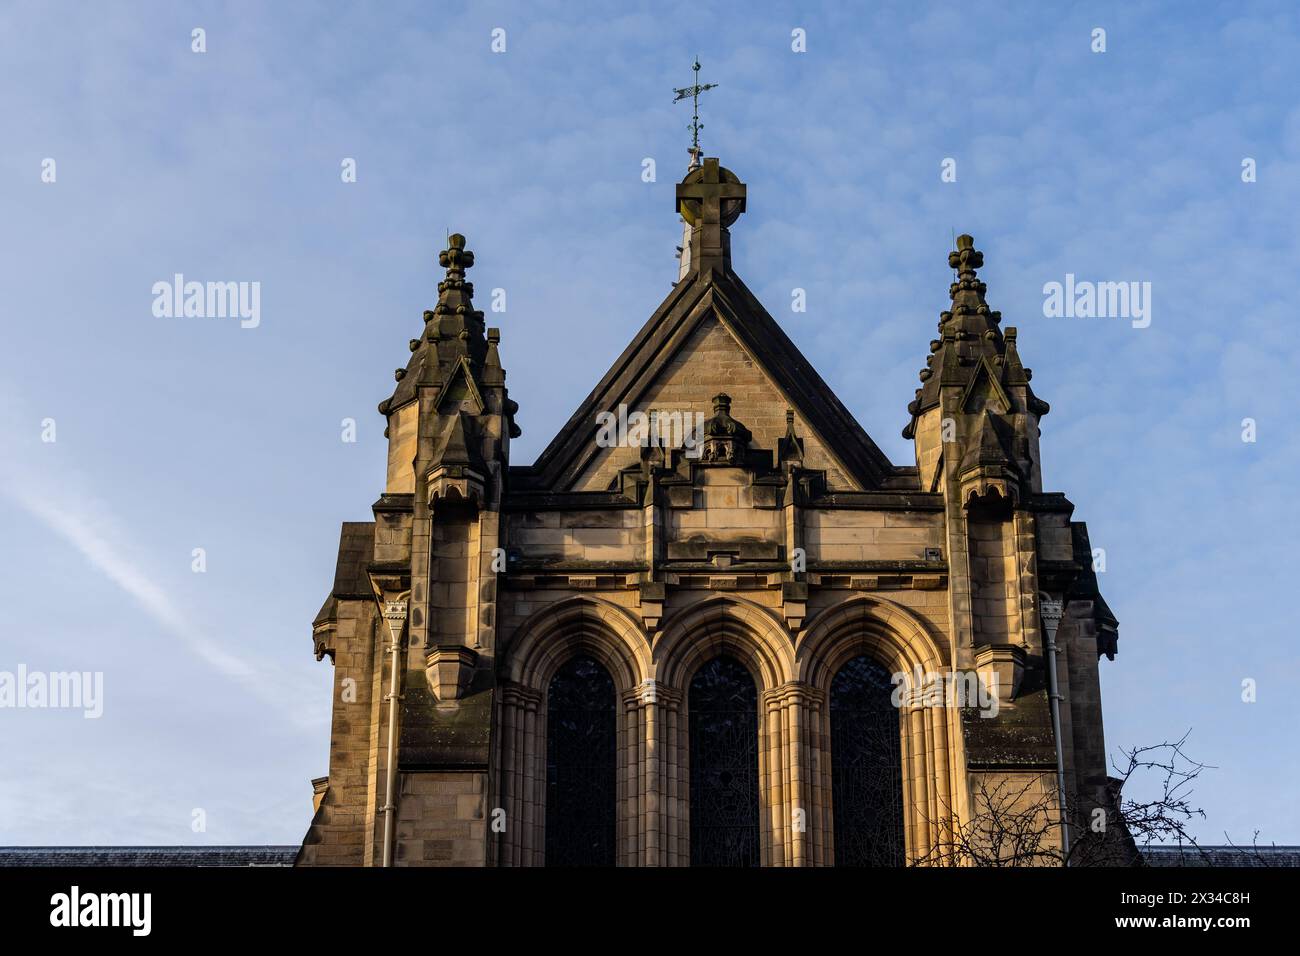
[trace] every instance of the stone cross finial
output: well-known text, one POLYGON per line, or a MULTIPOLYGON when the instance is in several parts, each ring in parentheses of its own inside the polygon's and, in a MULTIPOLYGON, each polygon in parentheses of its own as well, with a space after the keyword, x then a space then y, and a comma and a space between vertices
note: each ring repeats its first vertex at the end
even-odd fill
POLYGON ((474 265, 474 252, 465 249, 466 240, 464 236, 457 233, 448 237, 448 248, 439 254, 439 264, 446 269, 448 278, 463 278, 466 269, 474 265))
POLYGON ((713 225, 730 226, 744 209, 746 187, 728 170, 723 169, 715 157, 705 159, 700 169, 690 174, 678 186, 676 192, 679 213, 692 225, 713 225), (729 202, 723 203, 728 200, 739 201, 739 208, 729 202))
POLYGON ((677 211, 693 230, 691 244, 692 267, 707 268, 722 268, 726 257, 723 238, 724 230, 733 223, 745 209, 746 188, 733 173, 721 167, 716 157, 704 158, 702 166, 691 171, 676 188, 677 211))
POLYGON ((950 267, 959 271, 959 278, 973 278, 977 269, 983 266, 983 254, 974 248, 974 238, 967 234, 957 236, 956 243, 957 249, 949 253, 948 262, 950 267))

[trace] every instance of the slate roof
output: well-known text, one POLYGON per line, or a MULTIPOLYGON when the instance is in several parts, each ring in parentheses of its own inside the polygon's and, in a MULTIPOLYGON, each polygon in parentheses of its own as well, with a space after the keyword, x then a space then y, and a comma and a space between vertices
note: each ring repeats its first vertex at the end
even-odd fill
MULTIPOLYGON (((298 846, 151 846, 67 847, 34 846, 30 847, 0 847, 0 867, 46 867, 63 866, 96 867, 203 867, 292 866, 299 850, 298 846)), ((1140 848, 1143 863, 1154 867, 1300 867, 1300 846, 1237 847, 1233 846, 1182 847, 1155 846, 1140 848)))
POLYGON ((336 598, 372 598, 372 589, 366 568, 374 559, 375 522, 343 522, 341 528, 340 542, 333 593, 336 598))
POLYGON ((1256 868, 1279 867, 1300 867, 1300 846, 1273 846, 1251 847, 1225 846, 1191 847, 1167 846, 1150 846, 1139 849, 1145 864, 1154 867, 1245 867, 1256 868))
POLYGON ((333 619, 337 601, 345 599, 370 599, 373 595, 366 567, 373 561, 375 529, 375 522, 343 522, 341 528, 335 580, 332 589, 313 622, 313 627, 333 619))
POLYGON ((1093 615, 1098 628, 1098 655, 1104 655, 1112 661, 1118 652, 1118 621, 1101 594, 1093 561, 1092 550, 1086 524, 1082 522, 1071 522, 1073 561, 1082 570, 1075 579, 1068 596, 1072 599, 1092 600, 1093 604, 1093 615))
POLYGON ((209 867, 292 866, 300 847, 296 846, 56 846, 0 847, 0 867, 48 867, 63 866, 86 867, 209 867))

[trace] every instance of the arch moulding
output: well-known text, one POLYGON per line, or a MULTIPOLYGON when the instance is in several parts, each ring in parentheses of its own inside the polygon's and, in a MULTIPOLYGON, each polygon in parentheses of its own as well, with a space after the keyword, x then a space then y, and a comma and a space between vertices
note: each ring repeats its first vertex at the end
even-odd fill
MULTIPOLYGON (((801 633, 795 651, 797 681, 813 690, 814 699, 822 703, 810 717, 815 729, 812 747, 812 820, 818 832, 813 841, 814 863, 831 863, 834 859, 832 788, 833 773, 829 699, 831 681, 846 662, 860 655, 869 656, 888 668, 892 674, 931 675, 947 673, 951 668, 939 639, 914 611, 874 595, 854 595, 818 613, 801 633)), ((908 862, 942 862, 954 828, 967 812, 968 801, 960 713, 956 708, 925 705, 923 693, 900 694, 899 725, 905 848, 908 862)))

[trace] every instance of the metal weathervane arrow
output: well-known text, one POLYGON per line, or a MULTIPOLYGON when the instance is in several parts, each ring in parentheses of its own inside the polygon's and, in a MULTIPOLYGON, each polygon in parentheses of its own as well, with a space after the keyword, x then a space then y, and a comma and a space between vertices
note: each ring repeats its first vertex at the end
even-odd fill
POLYGON ((676 103, 690 97, 693 103, 693 117, 692 122, 688 127, 693 133, 692 144, 689 151, 692 156, 692 168, 699 164, 701 152, 699 144, 699 133, 703 126, 699 121, 698 104, 700 94, 717 87, 717 83, 699 84, 699 73, 701 66, 697 57, 693 65, 693 70, 695 74, 695 81, 692 86, 673 89, 676 95, 673 102, 676 103))

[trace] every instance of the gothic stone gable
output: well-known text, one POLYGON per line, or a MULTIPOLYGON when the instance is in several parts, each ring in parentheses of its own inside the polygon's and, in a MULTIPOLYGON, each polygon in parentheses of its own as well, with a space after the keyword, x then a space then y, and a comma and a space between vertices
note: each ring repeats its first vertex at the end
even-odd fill
POLYGON ((513 470, 517 485, 561 491, 611 491, 619 471, 639 461, 638 449, 628 447, 602 448, 597 441, 599 413, 644 412, 712 415, 712 399, 721 391, 732 397, 732 414, 752 431, 754 447, 774 450, 788 431, 786 410, 795 412, 794 430, 803 439, 806 467, 825 471, 828 488, 847 491, 881 487, 898 472, 738 277, 729 272, 724 275, 694 273, 678 284, 532 467, 513 470))
MULTIPOLYGON (((739 343, 724 322, 710 313, 702 318, 691 335, 641 395, 623 397, 617 404, 633 410, 675 413, 687 424, 706 419, 712 414, 712 399, 722 388, 731 399, 732 412, 751 429, 756 446, 773 450, 787 431, 786 413, 791 401, 778 390, 771 377, 739 343)), ((616 480, 619 470, 638 462, 638 449, 624 445, 598 450, 575 482, 574 490, 608 490, 616 480)), ((809 466, 826 470, 828 485, 846 490, 860 489, 818 434, 811 432, 807 420, 796 413, 795 428, 805 435, 806 461, 809 466)))

